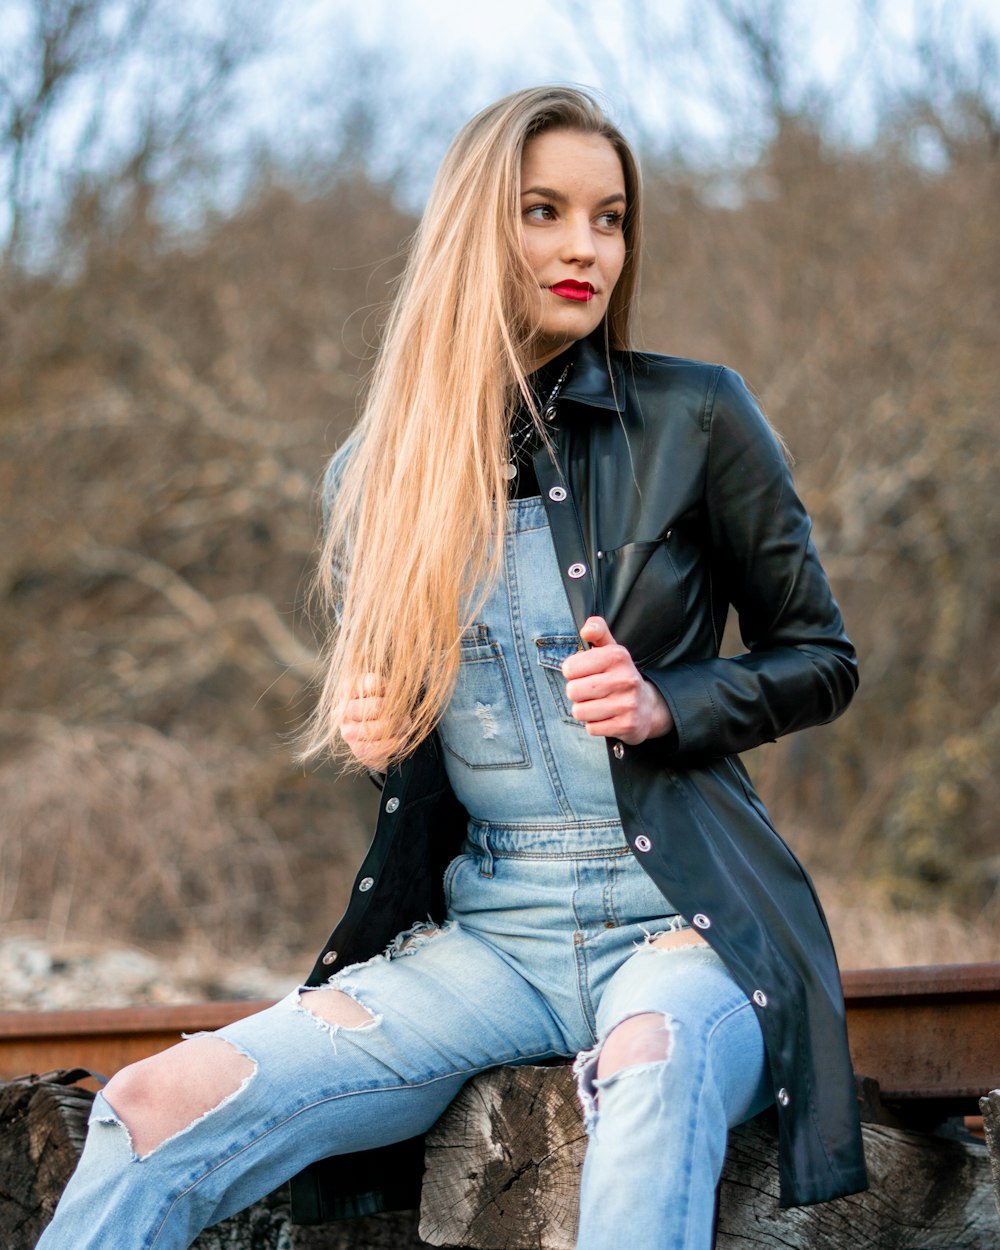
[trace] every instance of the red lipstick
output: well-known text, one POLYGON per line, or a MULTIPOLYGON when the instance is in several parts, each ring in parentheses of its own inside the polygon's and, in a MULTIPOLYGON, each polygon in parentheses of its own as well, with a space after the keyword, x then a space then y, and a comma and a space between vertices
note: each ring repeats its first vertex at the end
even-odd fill
POLYGON ((573 280, 565 279, 549 287, 550 291, 563 298, 583 302, 591 300, 595 294, 595 288, 588 282, 580 282, 573 280))

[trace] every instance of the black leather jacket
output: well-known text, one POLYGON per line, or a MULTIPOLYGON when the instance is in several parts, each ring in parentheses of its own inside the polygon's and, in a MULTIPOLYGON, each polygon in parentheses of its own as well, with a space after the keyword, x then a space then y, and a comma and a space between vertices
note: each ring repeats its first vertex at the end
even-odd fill
MULTIPOLYGON (((856 659, 810 539, 810 522, 792 484, 783 453, 739 376, 719 366, 647 354, 613 354, 610 364, 594 342, 580 342, 554 425, 555 465, 543 449, 534 462, 576 625, 599 613, 667 701, 677 729, 669 736, 632 747, 607 743, 621 822, 638 861, 673 903, 715 948, 755 1006, 766 1043, 779 1120, 782 1205, 807 1204, 862 1189, 867 1183, 838 971, 828 930, 809 878, 773 827, 736 754, 793 730, 831 720, 845 708, 857 685, 856 659), (737 610, 745 654, 720 659, 720 642, 729 603, 737 610)), ((310 984, 319 984, 340 967, 370 957, 416 920, 443 914, 441 876, 464 834, 466 816, 449 787, 434 737, 387 775, 376 832, 346 912, 313 970, 310 984)))

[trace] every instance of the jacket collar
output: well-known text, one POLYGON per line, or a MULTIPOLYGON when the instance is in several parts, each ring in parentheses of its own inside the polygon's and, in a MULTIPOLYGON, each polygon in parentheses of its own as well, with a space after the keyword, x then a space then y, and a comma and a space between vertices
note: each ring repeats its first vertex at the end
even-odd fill
POLYGON ((624 374, 619 353, 607 353, 603 342, 603 327, 599 327, 595 335, 578 341, 573 358, 573 370, 562 392, 562 398, 619 412, 624 398, 624 374))

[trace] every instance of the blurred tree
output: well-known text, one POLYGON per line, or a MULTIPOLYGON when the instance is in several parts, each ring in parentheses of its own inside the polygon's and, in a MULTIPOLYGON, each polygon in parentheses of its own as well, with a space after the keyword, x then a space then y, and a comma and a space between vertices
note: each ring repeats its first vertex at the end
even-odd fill
MULTIPOLYGON (((667 18, 640 0, 630 0, 620 44, 603 46, 602 58, 642 83, 660 76, 660 91, 702 82, 705 102, 731 118, 729 155, 721 163, 647 160, 649 226, 643 324, 645 343, 660 350, 724 360, 745 371, 799 460, 797 475, 863 663, 858 704, 835 728, 760 750, 751 761, 779 809, 785 803, 812 833, 811 861, 831 864, 846 844, 883 885, 887 896, 909 905, 1000 906, 1000 876, 993 826, 998 755, 994 675, 1000 660, 1000 584, 993 552, 1000 541, 998 489, 993 400, 1000 377, 995 328, 1000 318, 1000 169, 1000 60, 996 38, 956 6, 919 8, 916 40, 897 51, 896 86, 885 76, 876 83, 882 121, 875 143, 865 149, 834 125, 838 91, 859 68, 846 64, 835 89, 821 83, 802 52, 804 10, 783 0, 711 0, 692 11, 699 27, 682 43, 667 18)), ((600 38, 586 5, 566 3, 590 42, 600 38)), ((879 5, 865 5, 867 29, 878 29, 879 5)))
MULTIPOLYGON (((385 59, 343 42, 307 107, 281 106, 288 142, 249 161, 222 124, 268 25, 228 34, 248 6, 172 9, 162 0, 16 1, 0 75, 9 234, 0 290, 0 487, 6 526, 0 553, 0 922, 179 943, 200 936, 229 951, 294 951, 318 943, 347 891, 375 792, 320 772, 306 779, 281 744, 305 710, 317 646, 299 611, 316 537, 315 489, 326 457, 352 423, 414 217, 399 205, 413 175, 439 153, 455 115, 431 99, 406 103, 385 59), (65 167, 71 172, 57 195, 46 180, 65 167), (128 882, 145 900, 137 919, 128 882)), ((752 762, 785 827, 818 867, 862 866, 881 900, 997 912, 995 672, 1000 661, 994 398, 999 388, 1000 256, 996 58, 988 43, 914 45, 904 87, 883 86, 877 140, 865 147, 837 130, 837 90, 815 82, 802 62, 803 8, 778 1, 723 0, 691 7, 693 28, 668 23, 659 7, 630 0, 618 44, 598 53, 623 84, 668 104, 671 92, 701 92, 714 118, 732 117, 732 141, 702 151, 680 120, 665 139, 646 121, 648 233, 642 323, 648 347, 727 361, 745 372, 798 457, 797 476, 863 663, 858 704, 835 726, 760 750, 752 762)), ((575 6, 584 37, 592 6, 575 6)))
POLYGON ((283 6, 248 7, 233 0, 220 0, 210 6, 177 5, 163 0, 7 0, 0 56, 0 169, 6 212, 4 253, 5 263, 46 257, 45 236, 60 205, 88 194, 92 203, 100 187, 103 212, 148 213, 153 197, 177 189, 179 171, 200 167, 219 139, 219 124, 232 100, 233 82, 267 43, 270 28, 283 6))

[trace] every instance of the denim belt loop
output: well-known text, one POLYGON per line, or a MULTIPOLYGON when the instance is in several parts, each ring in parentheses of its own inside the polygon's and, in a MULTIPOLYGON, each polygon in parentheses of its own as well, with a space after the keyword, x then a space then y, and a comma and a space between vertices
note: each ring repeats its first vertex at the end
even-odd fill
POLYGON ((488 833, 483 832, 480 848, 481 852, 479 871, 481 877, 490 878, 494 877, 494 856, 488 833))

